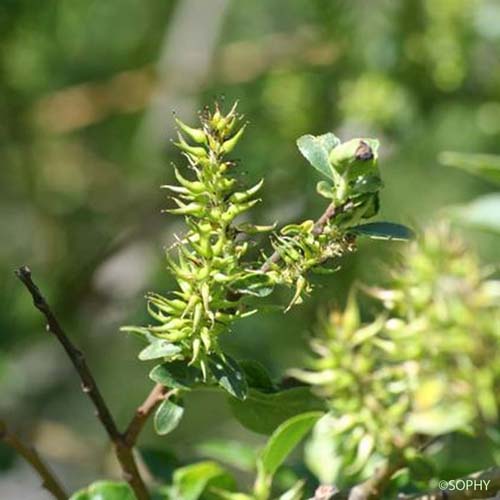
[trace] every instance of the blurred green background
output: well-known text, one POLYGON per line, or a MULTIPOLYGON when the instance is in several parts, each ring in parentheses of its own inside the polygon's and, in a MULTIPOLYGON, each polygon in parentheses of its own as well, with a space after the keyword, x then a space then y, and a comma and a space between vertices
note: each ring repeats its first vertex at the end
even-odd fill
MULTIPOLYGON (((182 228, 179 218, 159 213, 169 202, 158 186, 172 180, 171 161, 184 164, 169 142, 174 135, 172 110, 190 124, 202 106, 224 96, 227 107, 237 98, 250 126, 235 155, 241 159, 240 174, 251 183, 265 176, 264 201, 253 212, 255 221, 284 223, 319 216, 325 201, 315 194, 316 176, 297 152, 295 141, 300 134, 333 131, 344 140, 354 136, 375 136, 381 140, 381 167, 385 183, 380 217, 416 226, 425 225, 450 204, 466 201, 492 189, 487 183, 437 164, 437 154, 443 150, 500 153, 500 2, 493 0, 323 0, 175 0, 79 0, 64 1, 2 0, 0 4, 0 352, 1 414, 45 455, 70 488, 81 487, 99 475, 114 476, 117 472, 101 429, 60 346, 45 334, 43 324, 12 270, 27 263, 71 336, 82 347, 120 424, 124 426, 151 385, 147 377, 150 366, 137 360, 138 341, 118 332, 120 324, 146 322, 143 294, 148 290, 164 291, 173 284, 165 270, 163 249, 182 228)), ((354 279, 372 283, 383 278, 385 269, 402 243, 363 242, 358 253, 344 260, 342 272, 316 281, 316 291, 307 304, 287 313, 260 315, 241 322, 224 343, 237 358, 257 358, 278 378, 286 368, 302 363, 308 336, 321 309, 342 304, 354 279)), ((149 426, 142 437, 143 445, 175 452, 180 460, 196 457, 199 444, 215 437, 261 443, 262 438, 242 429, 230 416, 223 396, 203 392, 188 397, 186 417, 173 435, 155 439, 149 426)), ((0 450, 0 499, 47 499, 31 471, 2 446, 0 450)), ((468 237, 488 262, 498 251, 498 237, 469 231, 468 237)))

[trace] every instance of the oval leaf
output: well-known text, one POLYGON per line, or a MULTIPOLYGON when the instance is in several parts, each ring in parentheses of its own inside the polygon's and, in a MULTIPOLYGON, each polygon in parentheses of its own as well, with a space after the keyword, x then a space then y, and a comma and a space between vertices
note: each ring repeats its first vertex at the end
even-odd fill
POLYGON ((330 151, 340 143, 340 141, 333 133, 328 133, 320 136, 304 135, 297 140, 297 145, 301 153, 308 161, 311 165, 324 175, 333 180, 334 178, 334 174, 328 158, 330 151))
POLYGON ((253 432, 269 435, 281 424, 288 419, 292 417, 306 412, 324 410, 325 408, 324 403, 311 393, 310 387, 297 387, 278 392, 270 393, 261 392, 251 388, 245 401, 241 401, 231 398, 229 403, 233 414, 242 425, 253 432))
POLYGON ((154 418, 154 425, 156 432, 160 435, 166 435, 176 428, 182 418, 185 409, 169 400, 164 400, 156 411, 154 418))
POLYGON ((227 355, 222 356, 217 354, 208 355, 208 366, 217 383, 230 394, 236 398, 242 400, 246 398, 248 390, 248 387, 244 373, 242 369, 234 359, 227 355))
POLYGON ((74 493, 70 498, 70 500, 135 500, 135 496, 128 485, 129 484, 109 481, 98 481, 85 488, 74 493))
POLYGON ((260 456, 257 463, 257 476, 254 488, 257 497, 267 498, 270 490, 273 476, 289 455, 311 429, 319 418, 323 416, 323 412, 310 412, 295 416, 281 424, 275 431, 267 443, 260 456))
POLYGON ((201 370, 193 366, 189 366, 183 361, 173 361, 168 363, 164 363, 160 365, 155 366, 149 375, 152 380, 163 385, 163 386, 174 389, 190 390, 194 385, 202 380, 202 375, 201 370))
POLYGON ((180 353, 181 349, 179 346, 172 344, 165 340, 160 339, 156 340, 140 352, 138 356, 140 360, 149 360, 161 358, 169 358, 174 356, 180 353))
POLYGON ((272 435, 261 454, 259 458, 259 463, 264 473, 269 476, 273 475, 297 445, 311 429, 316 422, 324 414, 321 412, 310 412, 298 415, 286 421, 278 427, 272 435))
POLYGON ((174 472, 171 498, 186 500, 198 500, 208 487, 220 488, 230 490, 234 488, 234 479, 230 476, 228 472, 219 465, 211 461, 204 461, 180 468, 174 472))
POLYGON ((409 228, 401 224, 386 222, 374 222, 360 225, 349 228, 350 231, 356 234, 367 236, 373 239, 393 240, 402 241, 408 241, 414 237, 414 232, 409 228))

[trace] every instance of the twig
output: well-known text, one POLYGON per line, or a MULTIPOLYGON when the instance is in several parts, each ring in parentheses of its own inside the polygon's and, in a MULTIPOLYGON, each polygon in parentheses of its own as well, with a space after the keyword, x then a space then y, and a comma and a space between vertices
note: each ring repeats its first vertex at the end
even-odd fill
POLYGON ((38 474, 42 481, 42 486, 58 500, 65 500, 69 497, 65 492, 59 481, 53 473, 40 457, 35 449, 27 446, 13 433, 7 430, 6 422, 0 421, 0 439, 13 449, 27 461, 38 474))
POLYGON ((101 393, 81 351, 74 345, 66 334, 37 286, 32 279, 29 267, 25 266, 16 270, 16 274, 31 294, 35 307, 43 314, 47 321, 47 330, 56 337, 65 350, 80 378, 83 392, 88 395, 95 407, 97 416, 105 429, 114 446, 116 456, 122 470, 123 476, 134 492, 138 500, 149 500, 149 494, 139 472, 132 448, 128 446, 123 434, 119 432, 114 419, 101 393))
POLYGON ((156 384, 151 391, 142 404, 137 408, 134 416, 130 422, 124 434, 124 440, 130 448, 134 446, 141 431, 148 418, 162 400, 168 398, 167 388, 160 384, 156 384))
MULTIPOLYGON (((322 234, 328 221, 336 215, 346 207, 342 206, 343 205, 337 207, 334 203, 331 203, 320 217, 315 223, 313 227, 312 232, 315 236, 322 234)), ((276 250, 264 263, 259 270, 264 273, 269 271, 272 265, 277 263, 280 261, 281 257, 280 253, 276 250)))

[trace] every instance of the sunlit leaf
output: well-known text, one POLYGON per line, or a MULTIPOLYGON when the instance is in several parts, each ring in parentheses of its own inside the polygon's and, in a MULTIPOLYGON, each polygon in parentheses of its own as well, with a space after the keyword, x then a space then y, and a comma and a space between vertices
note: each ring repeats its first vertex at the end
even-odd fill
POLYGON ((222 489, 229 490, 234 489, 234 480, 224 468, 212 461, 203 461, 176 470, 173 477, 173 481, 171 498, 177 500, 198 500, 209 486, 222 489))
POLYGON ((208 356, 208 366, 212 374, 220 386, 226 390, 231 395, 240 400, 244 400, 247 395, 248 387, 243 370, 234 359, 227 355, 222 356, 214 353, 208 356))
POLYGON ((310 164, 325 176, 333 180, 334 178, 334 174, 328 158, 330 151, 340 143, 340 141, 333 133, 328 133, 320 136, 304 135, 297 140, 297 146, 304 157, 308 160, 310 164))
POLYGON ((70 500, 135 500, 135 496, 130 488, 126 483, 107 481, 98 481, 85 488, 74 493, 70 498, 70 500))
POLYGON ((181 352, 181 348, 165 340, 160 339, 155 341, 148 346, 140 352, 138 356, 140 360, 149 360, 161 358, 170 358, 177 355, 181 352))
POLYGON ((176 404, 169 400, 164 400, 155 412, 154 421, 154 425, 156 432, 160 435, 166 435, 175 429, 178 425, 183 415, 185 409, 181 406, 176 404))
POLYGON ((269 490, 272 478, 277 470, 283 463, 289 455, 310 430, 316 422, 323 414, 322 412, 309 412, 294 416, 281 424, 273 433, 262 452, 258 460, 258 474, 255 487, 256 492, 260 494, 269 490))

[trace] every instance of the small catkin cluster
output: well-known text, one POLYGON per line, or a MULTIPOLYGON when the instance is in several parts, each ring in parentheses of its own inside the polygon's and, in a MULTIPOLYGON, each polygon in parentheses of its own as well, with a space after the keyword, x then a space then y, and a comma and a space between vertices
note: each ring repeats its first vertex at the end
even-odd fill
MULTIPOLYGON (((140 327, 123 327, 122 330, 140 333, 151 345, 138 356, 142 359, 162 359, 166 362, 178 362, 201 368, 204 382, 208 372, 216 372, 229 358, 220 349, 218 340, 221 333, 228 331, 235 320, 255 312, 249 308, 247 296, 263 297, 271 293, 276 285, 283 285, 296 290, 289 306, 299 302, 311 288, 306 275, 309 271, 334 272, 339 268, 322 265, 353 250, 359 221, 373 216, 378 211, 378 192, 382 183, 376 166, 378 141, 370 139, 355 139, 343 143, 331 133, 320 136, 303 136, 297 142, 300 151, 310 164, 328 178, 318 183, 318 193, 331 202, 324 215, 315 223, 311 221, 286 226, 270 239, 274 252, 270 257, 263 252, 254 260, 247 256, 250 235, 272 230, 274 226, 261 226, 238 222, 237 218, 248 212, 259 200, 256 196, 264 181, 244 190, 234 173, 236 164, 228 157, 242 136, 245 127, 236 112, 236 105, 225 115, 217 104, 213 111, 206 109, 200 114, 201 127, 193 128, 178 120, 179 134, 176 144, 188 162, 189 176, 173 168, 178 184, 162 186, 170 192, 175 207, 166 211, 172 214, 183 216, 188 229, 167 252, 168 268, 177 281, 178 289, 165 296, 155 293, 147 294, 147 310, 157 324, 140 327)), ((232 367, 226 366, 227 370, 238 370, 232 361, 232 367)))
MULTIPOLYGON (((141 333, 146 333, 166 340, 180 347, 175 357, 188 360, 193 364, 203 360, 203 353, 218 352, 217 339, 220 333, 226 330, 235 319, 245 314, 238 306, 236 294, 230 292, 237 289, 239 281, 253 273, 244 266, 243 260, 248 248, 248 242, 237 236, 244 230, 232 224, 235 218, 247 211, 260 200, 255 197, 262 185, 262 181, 247 190, 238 190, 238 181, 230 173, 236 164, 227 158, 243 134, 245 125, 239 126, 240 119, 236 113, 236 105, 224 116, 217 105, 214 113, 207 109, 200 114, 201 128, 192 128, 176 119, 179 129, 177 146, 187 159, 192 178, 188 179, 175 168, 175 176, 179 184, 162 186, 171 192, 176 208, 168 209, 169 213, 184 216, 188 230, 166 254, 169 269, 177 281, 179 289, 173 292, 167 297, 154 293, 147 294, 147 311, 159 324, 137 329, 141 333)), ((263 229, 253 225, 244 229, 258 231, 263 229)))
POLYGON ((382 302, 383 306, 379 316, 371 323, 363 324, 353 295, 343 313, 334 312, 324 319, 320 329, 321 334, 311 342, 315 357, 311 361, 310 370, 293 370, 294 376, 314 386, 321 395, 329 399, 331 412, 319 425, 309 447, 309 463, 324 480, 332 481, 341 477, 369 474, 379 459, 402 450, 409 462, 417 457, 419 447, 426 438, 460 430, 473 431, 497 423, 500 400, 500 356, 496 347, 500 341, 500 282, 488 277, 488 271, 480 266, 476 257, 464 244, 445 227, 437 227, 408 247, 403 265, 396 269, 390 289, 367 288, 368 292, 382 302), (325 442, 330 443, 332 456, 339 457, 328 464, 329 470, 317 458, 318 448, 324 449, 325 442))

